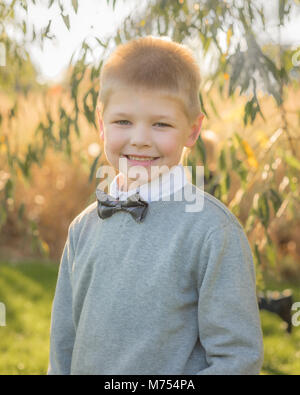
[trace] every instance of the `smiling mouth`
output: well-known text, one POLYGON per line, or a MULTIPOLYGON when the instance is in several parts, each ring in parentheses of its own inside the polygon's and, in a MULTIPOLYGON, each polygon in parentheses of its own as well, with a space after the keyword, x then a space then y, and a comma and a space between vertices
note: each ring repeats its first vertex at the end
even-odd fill
POLYGON ((121 157, 125 157, 129 160, 132 161, 136 161, 145 162, 150 161, 148 162, 153 161, 158 159, 161 157, 137 157, 133 155, 132 156, 130 155, 126 155, 122 154, 121 157))

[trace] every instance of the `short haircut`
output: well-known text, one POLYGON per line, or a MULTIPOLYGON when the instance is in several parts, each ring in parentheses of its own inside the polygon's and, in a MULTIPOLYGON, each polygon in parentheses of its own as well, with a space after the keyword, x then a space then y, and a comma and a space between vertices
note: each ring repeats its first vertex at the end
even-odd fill
POLYGON ((104 63, 101 70, 100 77, 100 89, 98 97, 98 103, 102 117, 112 92, 117 91, 120 87, 141 88, 157 91, 164 93, 179 103, 190 124, 194 123, 201 111, 199 96, 200 80, 200 71, 196 60, 193 55, 192 51, 183 45, 167 39, 156 37, 150 35, 131 40, 124 44, 118 46, 104 63))

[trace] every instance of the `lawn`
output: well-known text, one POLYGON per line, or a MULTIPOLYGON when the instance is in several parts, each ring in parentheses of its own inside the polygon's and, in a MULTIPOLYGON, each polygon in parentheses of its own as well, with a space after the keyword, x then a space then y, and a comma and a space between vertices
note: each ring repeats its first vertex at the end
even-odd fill
MULTIPOLYGON (((48 364, 50 319, 51 313, 51 306, 55 288, 58 266, 50 263, 26 262, 16 264, 0 262, 0 301, 6 305, 6 326, 0 327, 0 374, 19 375, 35 374, 40 375, 46 374, 48 364)), ((282 374, 291 375, 300 374, 300 326, 294 327, 291 336, 286 332, 283 321, 277 316, 265 311, 260 311, 264 336, 265 356, 262 375, 273 375, 282 374)), ((271 283, 269 288, 281 290, 288 288, 293 289, 294 301, 300 301, 300 290, 296 285, 271 283)))
POLYGON ((50 324, 52 299, 54 294, 57 274, 57 266, 53 264, 25 263, 19 264, 12 264, 0 263, 0 301, 6 305, 6 327, 0 327, 0 374, 46 374, 48 364, 49 342, 49 332, 50 324))

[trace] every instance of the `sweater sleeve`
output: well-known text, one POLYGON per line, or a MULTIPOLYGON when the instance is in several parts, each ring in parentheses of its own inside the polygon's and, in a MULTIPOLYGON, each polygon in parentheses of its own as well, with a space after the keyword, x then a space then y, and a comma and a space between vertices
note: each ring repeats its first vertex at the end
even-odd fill
POLYGON ((60 264, 55 294, 52 309, 50 339, 50 355, 47 375, 69 375, 70 373, 72 353, 75 337, 75 329, 72 316, 72 289, 70 277, 72 264, 74 253, 71 230, 71 226, 70 224, 67 240, 65 244, 60 264))
POLYGON ((198 311, 199 337, 201 343, 205 350, 208 367, 198 372, 197 375, 254 375, 259 374, 263 361, 263 346, 262 333, 256 291, 255 272, 251 250, 246 236, 241 226, 231 223, 210 233, 201 254, 201 258, 206 264, 204 270, 199 274, 198 281, 199 292, 198 311))

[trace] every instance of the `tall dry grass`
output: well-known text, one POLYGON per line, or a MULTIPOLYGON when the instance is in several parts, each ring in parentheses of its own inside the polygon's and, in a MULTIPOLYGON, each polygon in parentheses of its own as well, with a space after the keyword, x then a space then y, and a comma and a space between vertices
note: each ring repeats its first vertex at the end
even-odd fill
MULTIPOLYGON (((88 180, 91 165, 96 155, 91 150, 91 144, 98 144, 102 148, 97 130, 87 122, 84 117, 80 115, 79 124, 81 138, 77 139, 74 132, 71 141, 73 149, 71 161, 62 153, 49 149, 41 166, 33 165, 30 181, 26 181, 18 169, 18 180, 13 200, 8 205, 8 220, 1 232, 0 247, 1 255, 14 259, 31 257, 37 253, 31 250, 30 224, 30 220, 36 221, 39 229, 33 231, 39 234, 44 243, 45 249, 49 251, 50 258, 58 260, 65 242, 68 227, 72 219, 94 200, 96 179, 90 184, 88 180), (18 219, 17 210, 23 202, 26 208, 26 215, 23 220, 18 219)), ((265 157, 261 157, 271 137, 278 128, 282 127, 283 115, 271 97, 260 94, 261 105, 265 121, 259 116, 253 124, 245 127, 243 123, 243 114, 246 98, 235 96, 232 100, 221 98, 215 90, 208 95, 204 92, 205 105, 211 116, 203 121, 203 129, 213 131, 218 141, 214 160, 218 160, 220 150, 233 133, 238 132, 254 151, 257 164, 253 161, 251 171, 257 172, 257 165, 272 165, 276 159, 276 148, 270 163, 264 163, 265 157), (210 103, 219 111, 215 114, 210 103)), ((34 145, 40 143, 40 137, 35 137, 34 132, 40 121, 46 122, 46 112, 50 112, 54 120, 55 133, 59 134, 59 107, 61 102, 68 112, 72 112, 72 103, 67 93, 67 87, 57 85, 41 92, 32 92, 26 97, 18 97, 18 115, 10 121, 5 116, 3 120, 1 134, 9 137, 11 151, 24 155, 29 142, 34 145)), ((279 247, 279 253, 299 262, 300 252, 300 218, 291 218, 286 213, 274 226, 273 236, 279 247)), ((298 154, 300 148, 299 121, 299 110, 300 94, 299 87, 291 85, 285 93, 284 114, 290 126, 289 130, 294 148, 298 154)), ((245 199, 241 200, 240 218, 243 223, 246 221, 254 194, 260 191, 265 181, 258 178, 249 191, 245 199)), ((0 148, 0 190, 1 188, 1 178, 6 177, 9 170, 5 161, 5 150, 0 148)), ((232 171, 232 182, 228 200, 229 205, 240 186, 237 176, 232 171)), ((4 115, 12 107, 12 100, 0 94, 0 105, 4 115)), ((290 143, 284 132, 278 142, 278 149, 290 149, 290 143)), ((278 187, 282 181, 285 171, 285 163, 278 163, 278 187)), ((249 235, 250 242, 260 237, 259 228, 255 234, 249 235)), ((104 154, 100 160, 105 161, 104 154)))

